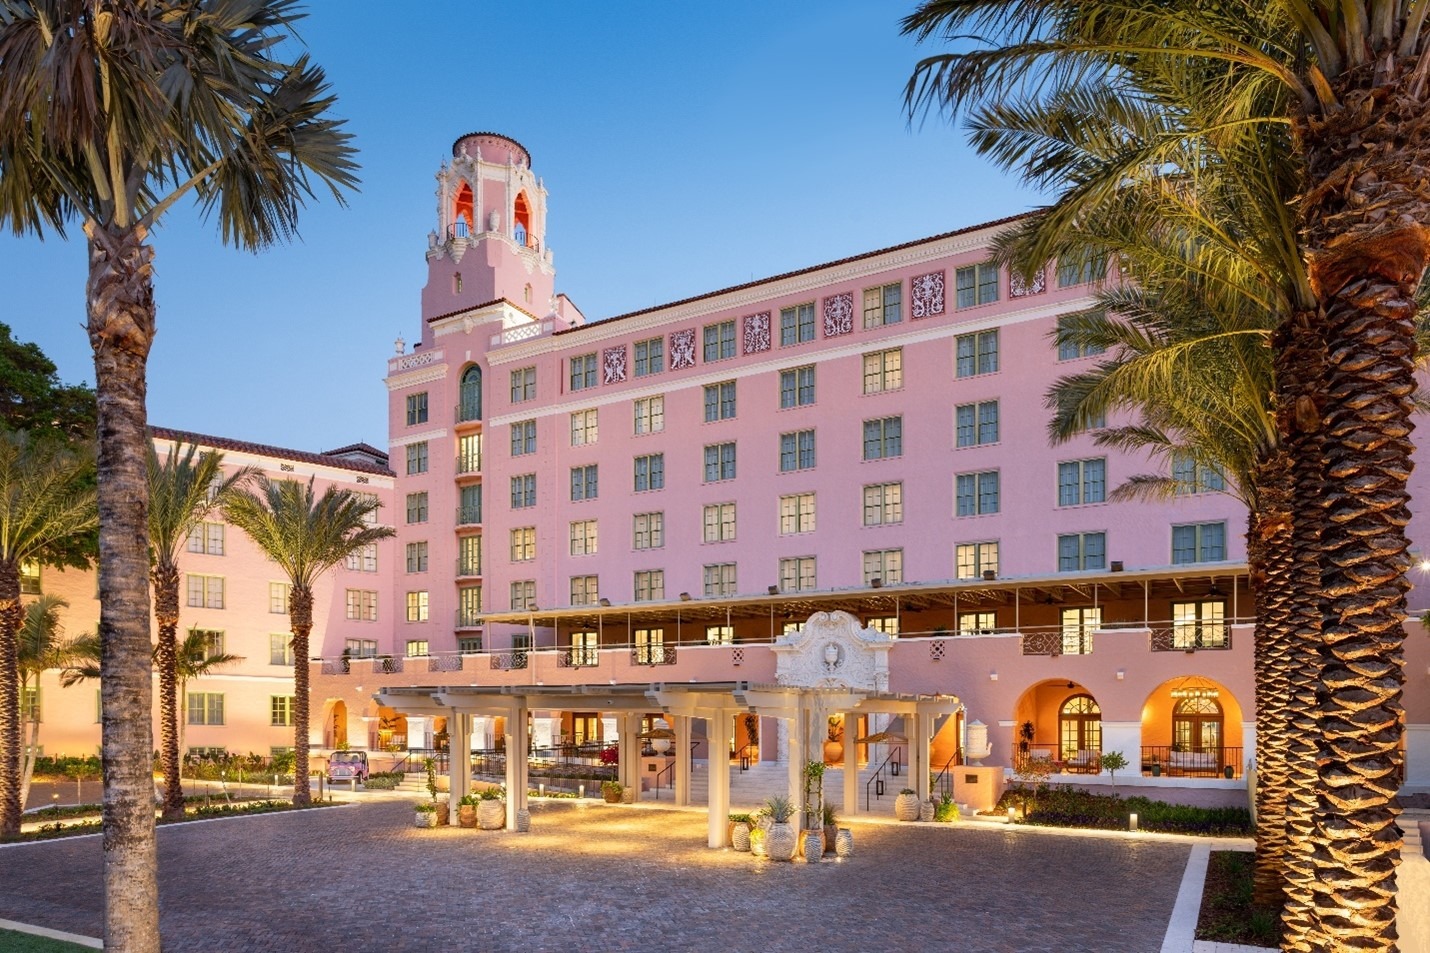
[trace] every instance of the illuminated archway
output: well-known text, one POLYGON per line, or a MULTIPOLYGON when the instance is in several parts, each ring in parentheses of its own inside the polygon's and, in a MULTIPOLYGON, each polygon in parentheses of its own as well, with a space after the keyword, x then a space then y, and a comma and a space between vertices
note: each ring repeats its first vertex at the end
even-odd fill
POLYGON ((1212 679, 1197 675, 1186 675, 1163 682, 1150 693, 1143 707, 1141 741, 1141 770, 1144 775, 1157 776, 1219 778, 1240 778, 1249 753, 1243 749, 1243 711, 1239 702, 1225 686, 1212 679))
POLYGON ((1014 708, 1013 750, 1011 762, 1017 769, 1030 758, 1040 758, 1059 764, 1076 762, 1079 767, 1083 761, 1092 762, 1101 748, 1101 710, 1096 700, 1084 686, 1068 679, 1046 679, 1032 685, 1023 692, 1014 708))
POLYGON ((474 214, 474 204, 473 191, 468 183, 463 182, 457 192, 454 200, 453 211, 453 237, 467 237, 473 232, 474 214))
POLYGON ((517 244, 528 247, 534 247, 534 238, 531 227, 531 215, 528 201, 524 192, 518 194, 515 201, 513 217, 514 229, 513 234, 517 244))

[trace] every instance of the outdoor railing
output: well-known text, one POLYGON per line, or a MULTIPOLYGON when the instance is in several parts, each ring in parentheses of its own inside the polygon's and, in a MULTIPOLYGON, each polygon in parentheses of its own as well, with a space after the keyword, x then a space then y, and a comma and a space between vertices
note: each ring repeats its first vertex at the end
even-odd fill
POLYGON ((459 672, 463 670, 463 659, 461 655, 438 654, 428 658, 428 672, 459 672))
POLYGON ((490 658, 490 669, 502 671, 521 670, 528 668, 528 651, 520 651, 491 653, 490 658))
POLYGON ((1152 629, 1149 638, 1150 651, 1182 651, 1193 652, 1199 650, 1228 650, 1232 648, 1231 627, 1224 624, 1202 624, 1152 629))
POLYGON ((482 575, 480 560, 468 558, 459 557, 456 562, 456 577, 474 577, 482 575))
POLYGON ((457 525, 473 525, 482 523, 482 512, 480 506, 458 506, 456 513, 457 525))
POLYGON ((631 650, 631 663, 635 665, 650 666, 675 664, 677 659, 677 649, 675 645, 663 645, 638 645, 631 650))
POLYGON ((865 800, 865 809, 869 811, 871 804, 871 788, 873 797, 881 798, 886 794, 887 780, 885 776, 885 771, 891 777, 896 777, 900 775, 902 767, 902 758, 903 750, 901 745, 894 745, 890 750, 888 754, 866 783, 865 800))
POLYGON ((1096 749, 1062 750, 1058 744, 1038 743, 1025 743, 1020 741, 1014 745, 1011 762, 1016 772, 1040 773, 1039 767, 1050 773, 1097 774, 1101 772, 1101 751, 1096 749))
POLYGON ((1204 747, 1181 750, 1181 745, 1155 746, 1143 745, 1141 749, 1141 772, 1144 776, 1191 777, 1237 779, 1242 777, 1242 749, 1238 747, 1204 747))

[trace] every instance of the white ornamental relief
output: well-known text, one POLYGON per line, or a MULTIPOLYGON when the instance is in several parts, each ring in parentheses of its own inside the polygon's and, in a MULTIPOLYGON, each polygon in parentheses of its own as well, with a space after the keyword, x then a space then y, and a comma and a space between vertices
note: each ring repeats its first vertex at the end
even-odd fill
POLYGON ((853 292, 843 292, 824 299, 824 337, 832 337, 850 333, 853 329, 853 292))
POLYGON ((696 366, 696 329, 687 329, 682 331, 672 332, 670 340, 670 370, 676 370, 696 366))
POLYGON ((762 312, 744 317, 744 352, 747 354, 768 351, 771 346, 771 312, 762 312))
POLYGON ((397 363, 397 369, 401 371, 423 366, 434 362, 440 356, 440 352, 429 351, 418 354, 414 354, 400 359, 397 363))
POLYGON ((776 683, 785 686, 809 688, 844 688, 869 691, 888 691, 888 654, 893 642, 892 637, 876 630, 862 628, 858 620, 847 612, 815 612, 801 628, 780 637, 773 647, 776 657, 776 683))
POLYGON ((1025 281, 1017 272, 1010 272, 1010 297, 1021 297, 1043 293, 1046 289, 1046 269, 1041 269, 1032 277, 1031 281, 1025 281))
POLYGON ((915 277, 911 283, 912 298, 911 313, 913 318, 923 318, 944 313, 945 273, 941 271, 915 277))
POLYGON ((605 349, 603 353, 603 382, 608 385, 625 381, 627 376, 627 350, 625 345, 605 349))

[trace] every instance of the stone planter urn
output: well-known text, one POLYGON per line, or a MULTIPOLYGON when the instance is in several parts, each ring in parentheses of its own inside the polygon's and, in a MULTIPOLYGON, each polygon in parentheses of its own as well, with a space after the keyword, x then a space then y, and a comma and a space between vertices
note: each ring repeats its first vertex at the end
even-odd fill
POLYGON ((437 815, 435 811, 429 811, 417 810, 414 815, 415 819, 415 826, 419 828, 435 828, 437 825, 437 815))
POLYGON ((824 844, 825 853, 833 853, 836 848, 836 842, 839 829, 836 824, 827 824, 823 826, 824 844))
POLYGON ((506 812, 504 800, 481 800, 477 812, 478 827, 483 830, 502 830, 505 826, 505 816, 506 812))
POLYGON ((919 820, 922 822, 933 822, 935 814, 935 804, 931 801, 925 801, 920 803, 919 808, 919 820))
POLYGON ((621 803, 626 804, 634 804, 635 802, 636 789, 633 787, 628 787, 621 792, 621 803))
POLYGON ((515 830, 518 832, 529 832, 531 820, 529 809, 523 808, 517 810, 515 821, 515 830))
POLYGON ((835 852, 838 857, 851 857, 853 853, 853 841, 851 829, 846 828, 839 828, 835 841, 835 852))
POLYGON ((458 814, 458 821, 461 828, 468 829, 475 829, 477 826, 477 809, 476 805, 468 804, 459 805, 458 814))
POLYGON ((797 833, 793 825, 787 822, 778 822, 771 824, 766 837, 766 850, 770 860, 788 862, 793 860, 798 846, 798 838, 797 833))
POLYGON ((736 851, 747 852, 751 851, 751 826, 749 822, 743 821, 732 822, 731 829, 731 845, 736 851))
POLYGON ((837 741, 829 740, 824 743, 823 748, 823 759, 825 764, 841 764, 843 757, 843 744, 837 741))
POLYGON ((802 835, 804 859, 808 863, 819 863, 824 853, 824 837, 822 829, 805 830, 802 835))
POLYGON ((440 800, 436 802, 436 810, 437 826, 448 826, 450 823, 450 804, 446 801, 440 800))
POLYGON ((919 800, 916 793, 910 789, 906 789, 895 798, 894 811, 896 819, 900 821, 918 821, 920 814, 919 800))

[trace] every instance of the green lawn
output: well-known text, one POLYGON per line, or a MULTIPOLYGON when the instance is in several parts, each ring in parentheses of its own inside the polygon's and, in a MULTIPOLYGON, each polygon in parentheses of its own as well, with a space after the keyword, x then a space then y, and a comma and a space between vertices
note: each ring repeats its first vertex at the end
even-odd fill
POLYGON ((92 949, 85 946, 14 931, 0 929, 0 949, 7 953, 72 953, 76 951, 92 949))

